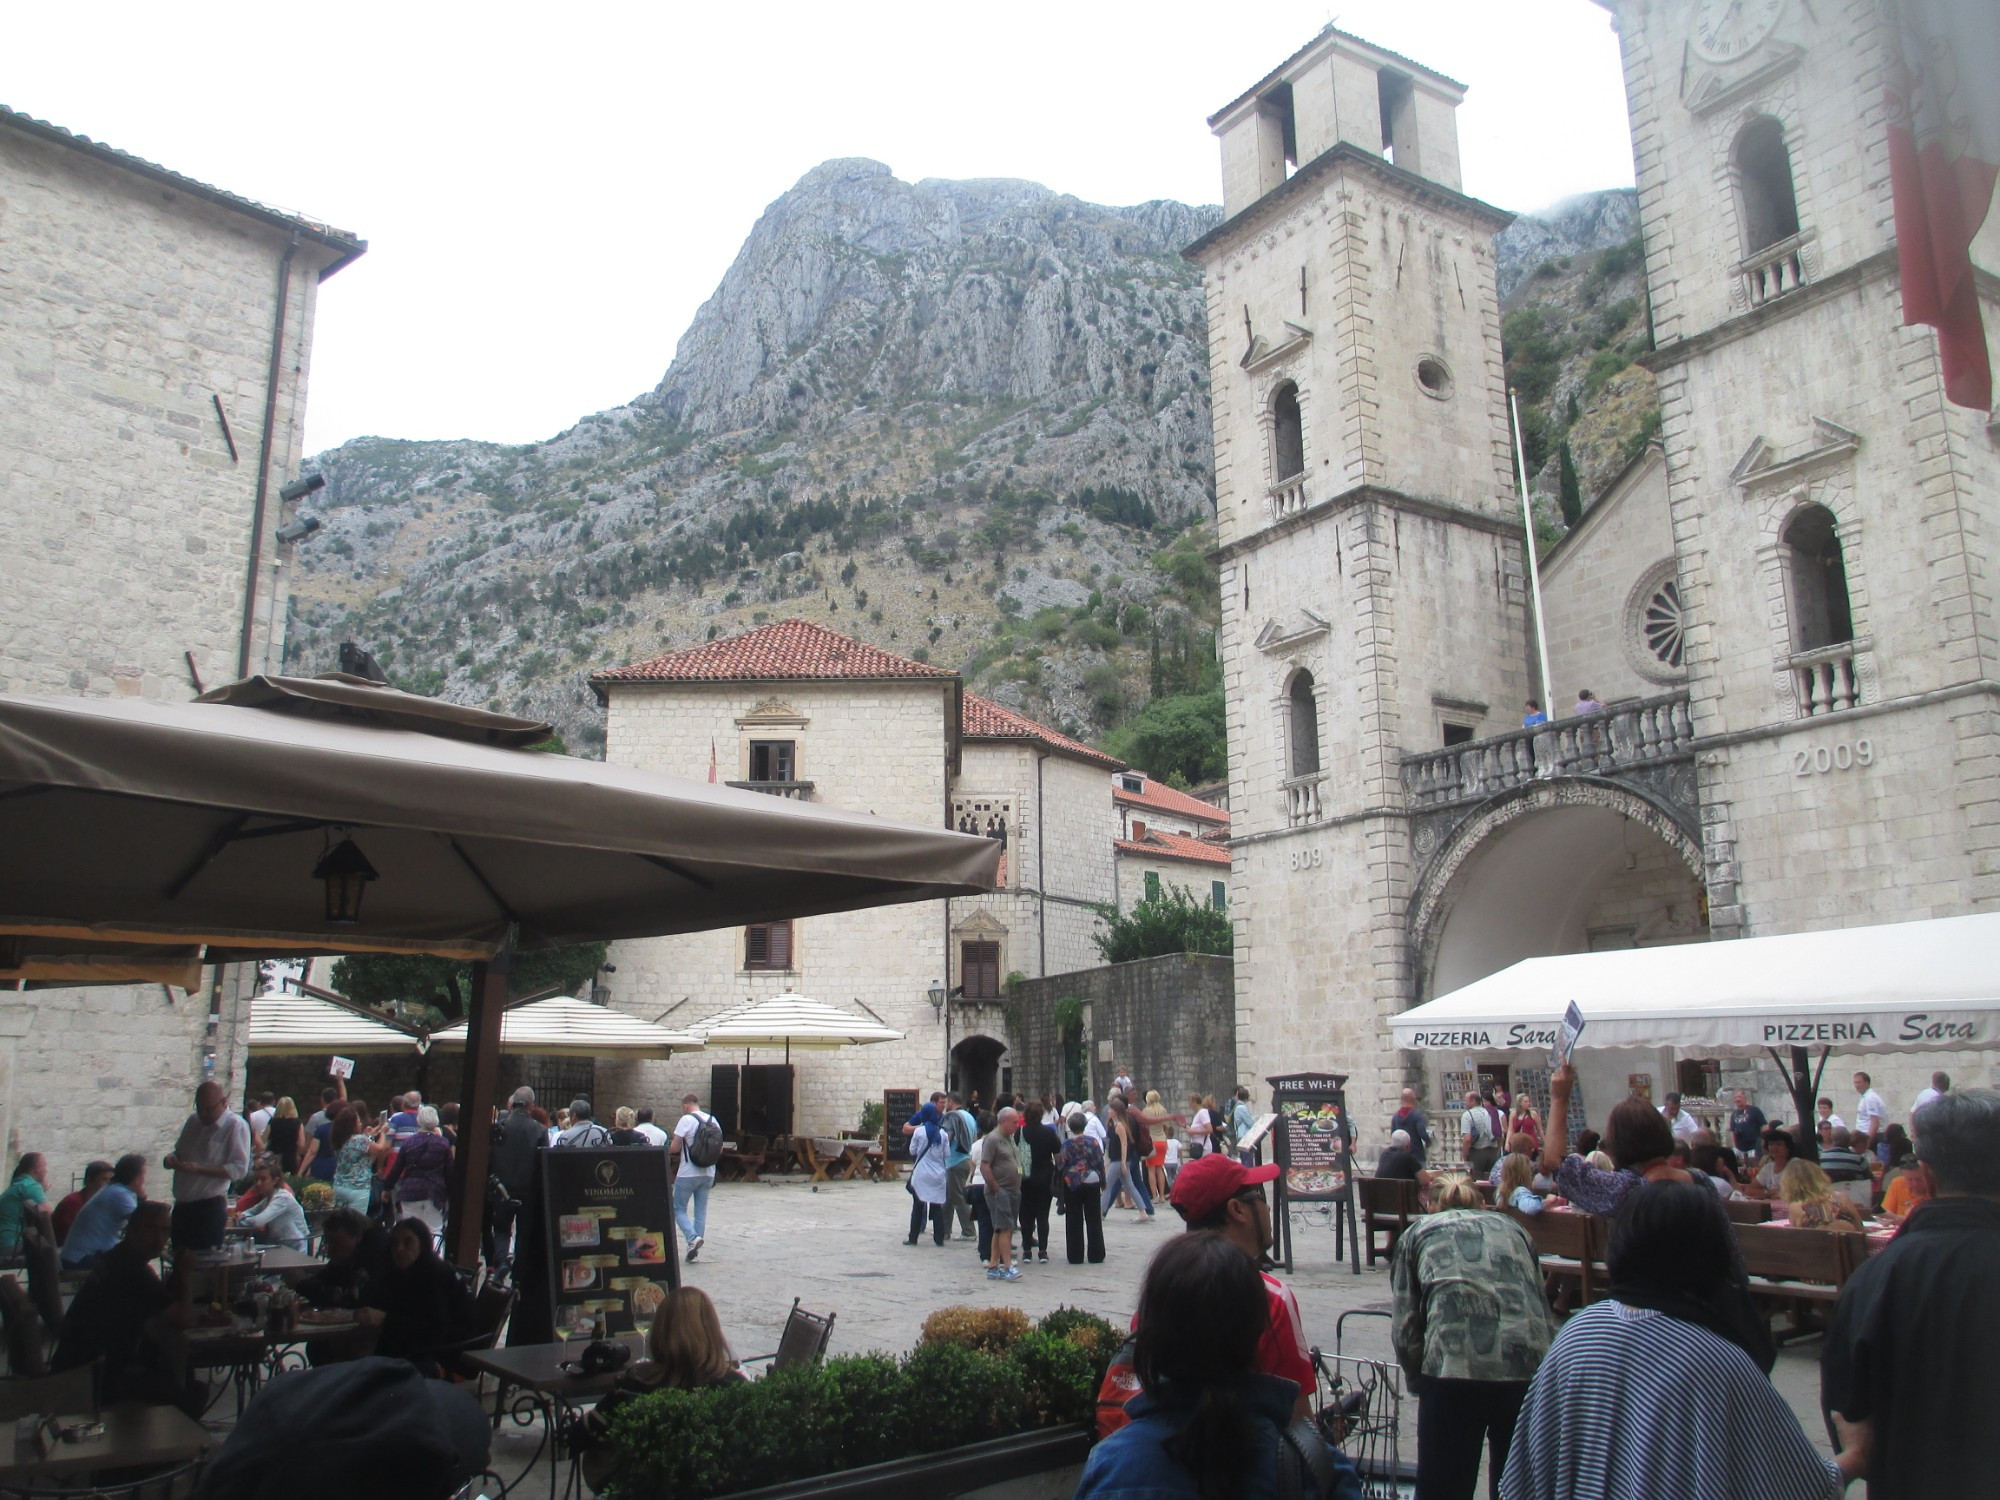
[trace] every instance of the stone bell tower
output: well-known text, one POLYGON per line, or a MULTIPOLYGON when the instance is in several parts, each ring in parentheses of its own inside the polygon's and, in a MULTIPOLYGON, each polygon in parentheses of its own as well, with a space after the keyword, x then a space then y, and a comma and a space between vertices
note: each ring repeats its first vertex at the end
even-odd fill
POLYGON ((1524 566, 1504 390, 1492 237, 1510 217, 1461 193, 1455 111, 1464 87, 1414 62, 1329 27, 1209 122, 1222 143, 1225 222, 1185 252, 1206 272, 1234 845, 1239 1073, 1254 1086, 1271 1073, 1325 1067, 1350 1074, 1350 1107, 1368 1121, 1404 1082, 1385 1019, 1414 1001, 1407 918, 1415 836, 1400 773, 1403 756, 1514 728, 1528 687, 1524 566))

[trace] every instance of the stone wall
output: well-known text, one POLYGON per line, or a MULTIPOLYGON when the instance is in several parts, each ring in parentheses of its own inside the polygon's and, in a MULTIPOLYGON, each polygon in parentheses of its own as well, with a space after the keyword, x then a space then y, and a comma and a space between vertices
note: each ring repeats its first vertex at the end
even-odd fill
POLYGON ((1147 876, 1156 876, 1163 892, 1179 886, 1198 904, 1214 904, 1215 884, 1221 882, 1223 894, 1222 905, 1227 908, 1231 866, 1224 863, 1203 863, 1190 860, 1120 851, 1117 856, 1117 907, 1123 913, 1130 913, 1147 895, 1147 876))
POLYGON ((1021 1026, 1012 1057, 1016 1089, 1035 1094, 1060 1084, 1065 1060, 1054 1009, 1061 998, 1074 995, 1085 1002, 1084 1036, 1087 1096, 1101 1101, 1111 1085, 1114 1064, 1130 1073, 1141 1090, 1156 1088, 1171 1106, 1196 1091, 1222 1096, 1238 1082, 1234 1011, 1234 967, 1232 959, 1210 955, 1178 954, 1054 975, 1019 985, 1013 997, 1021 1026))
MULTIPOLYGON (((0 625, 0 691, 187 700, 194 692, 187 657, 209 686, 236 677, 280 261, 289 233, 268 222, 0 120, 0 408, 0 529, 7 551, 7 599, 0 625)), ((64 1187, 88 1159, 139 1150, 156 1162, 172 1143, 206 1067, 239 1093, 251 970, 203 971, 207 988, 193 995, 150 985, 19 992, 0 1011, 0 1131, 9 1158, 26 1149, 49 1155, 51 1186, 64 1187)), ((285 553, 274 534, 291 513, 274 492, 297 472, 318 277, 338 253, 308 233, 291 262, 251 665, 261 671, 280 661, 287 592, 285 553)))

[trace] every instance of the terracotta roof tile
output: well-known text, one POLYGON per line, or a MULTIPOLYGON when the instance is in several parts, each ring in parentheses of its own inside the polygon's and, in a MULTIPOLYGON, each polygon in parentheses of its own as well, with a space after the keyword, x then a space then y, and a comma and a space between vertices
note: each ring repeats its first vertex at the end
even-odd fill
POLYGON ((819 680, 904 678, 949 680, 955 673, 882 650, 806 620, 790 618, 746 633, 592 674, 591 683, 819 680))
POLYGON ((1226 867, 1232 864, 1232 855, 1226 846, 1202 840, 1149 829, 1142 840, 1113 840, 1116 852, 1146 857, 1175 859, 1226 867))
POLYGON ((1231 819, 1228 811, 1189 795, 1149 776, 1144 779, 1144 790, 1136 793, 1127 791, 1117 779, 1113 781, 1114 800, 1117 805, 1136 808, 1146 808, 1225 828, 1229 826, 1231 819))
POLYGON ((1120 768, 1123 763, 1104 753, 978 695, 968 692, 963 696, 962 729, 965 738, 979 740, 1026 740, 1041 744, 1052 751, 1112 769, 1120 768))

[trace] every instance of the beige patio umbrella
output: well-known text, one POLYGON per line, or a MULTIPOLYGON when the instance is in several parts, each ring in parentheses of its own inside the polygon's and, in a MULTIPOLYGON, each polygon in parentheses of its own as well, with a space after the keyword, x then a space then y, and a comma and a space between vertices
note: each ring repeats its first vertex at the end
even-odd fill
POLYGON ((864 1019, 834 1005, 789 991, 767 999, 746 1001, 693 1024, 688 1028, 713 1049, 783 1046, 789 1063, 791 1050, 828 1050, 847 1046, 901 1040, 904 1034, 873 1020, 864 1019))
MULTIPOLYGON (((704 1044, 701 1036, 652 1024, 611 1008, 566 995, 509 1007, 501 1019, 500 1048, 505 1053, 585 1058, 614 1057, 665 1060, 681 1050, 700 1049, 704 1044)), ((463 1021, 432 1034, 432 1046, 448 1049, 465 1046, 470 1034, 470 1026, 463 1021)))
MULTIPOLYGON (((1000 853, 996 842, 638 770, 531 751, 550 726, 440 703, 353 679, 254 678, 183 704, 0 696, 0 892, 0 979, 74 983, 75 970, 120 966, 133 979, 164 952, 170 961, 151 975, 185 983, 190 965, 290 954, 388 950, 457 957, 475 965, 463 1104, 476 1111, 494 1096, 508 965, 512 951, 759 922, 991 890, 1000 853)), ((455 1249, 462 1264, 477 1256, 479 1215, 464 1213, 468 1185, 486 1181, 488 1132, 466 1131, 454 1169, 455 1249)))
POLYGON ((425 1045, 414 1035, 331 1002, 300 994, 265 992, 251 998, 248 1050, 251 1056, 321 1054, 349 1056, 364 1055, 413 1055, 423 1050, 425 1045))

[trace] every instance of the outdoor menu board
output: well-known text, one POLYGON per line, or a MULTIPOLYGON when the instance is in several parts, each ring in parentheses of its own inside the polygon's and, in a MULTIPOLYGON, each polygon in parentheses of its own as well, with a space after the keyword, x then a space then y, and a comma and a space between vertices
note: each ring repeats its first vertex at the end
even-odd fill
POLYGON ((888 1160, 908 1161, 910 1138, 904 1134, 903 1127, 920 1108, 920 1092, 915 1089, 890 1089, 884 1091, 885 1125, 885 1152, 888 1160))
POLYGON ((602 1316, 611 1335, 647 1329, 667 1291, 679 1285, 679 1261, 672 1210, 670 1153, 650 1146, 594 1149, 549 1149, 540 1153, 550 1266, 549 1284, 552 1314, 565 1306, 577 1307, 592 1321, 602 1316))
POLYGON ((1273 1134, 1276 1160, 1281 1169, 1277 1182, 1278 1204, 1273 1216, 1280 1261, 1290 1270, 1292 1259, 1289 1205, 1292 1201, 1333 1203, 1336 1257, 1341 1257, 1343 1228, 1356 1275, 1360 1270, 1349 1125, 1346 1121, 1345 1074, 1300 1074, 1269 1077, 1273 1108, 1277 1117, 1273 1134))

